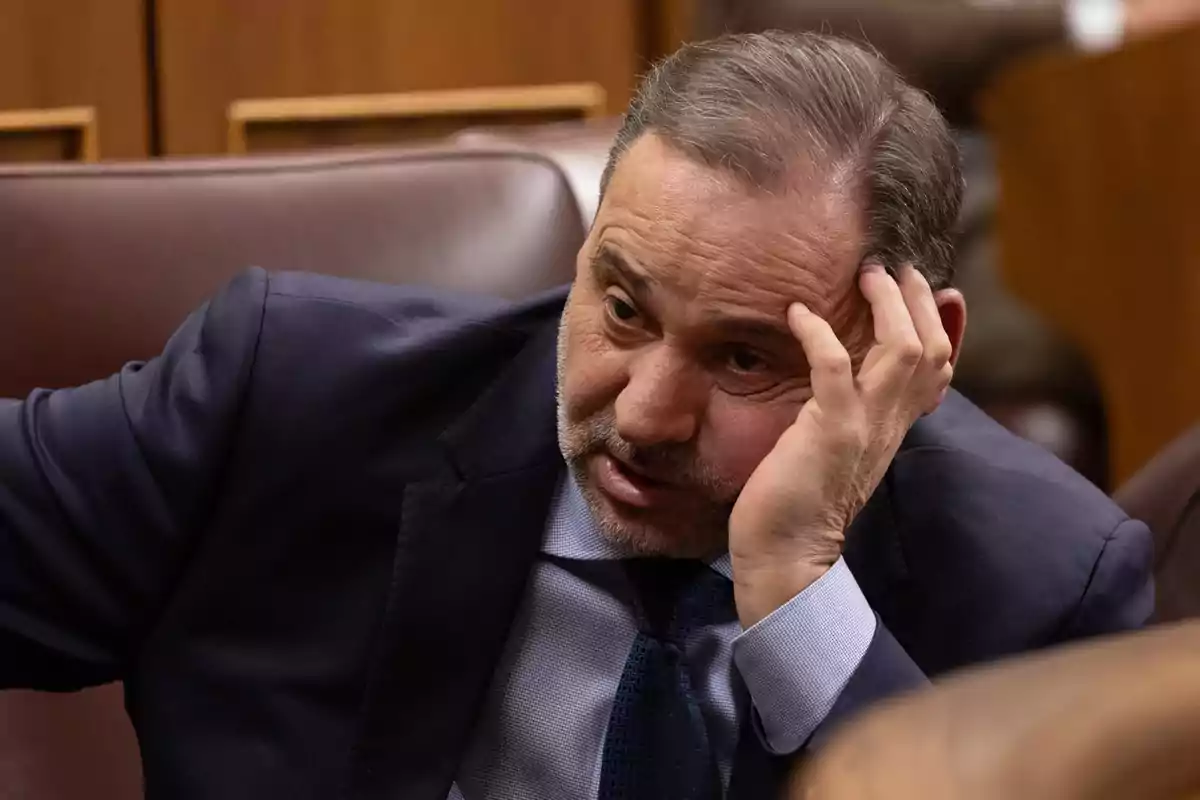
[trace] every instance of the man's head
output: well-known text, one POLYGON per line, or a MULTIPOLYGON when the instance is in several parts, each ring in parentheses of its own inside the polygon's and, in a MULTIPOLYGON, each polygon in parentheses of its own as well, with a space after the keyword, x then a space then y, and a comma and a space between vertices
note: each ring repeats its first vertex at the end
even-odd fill
POLYGON ((790 304, 799 300, 830 322, 857 362, 873 342, 867 305, 857 289, 857 269, 869 259, 893 268, 912 262, 938 291, 944 322, 957 350, 965 317, 960 295, 948 288, 952 277, 952 237, 963 190, 957 152, 945 122, 926 96, 902 82, 886 63, 850 43, 816 35, 771 33, 728 37, 685 47, 656 67, 641 85, 615 142, 602 184, 602 203, 580 258, 559 334, 559 443, 604 533, 644 553, 700 556, 724 550, 728 514, 743 485, 809 397, 808 367, 784 316, 790 304))

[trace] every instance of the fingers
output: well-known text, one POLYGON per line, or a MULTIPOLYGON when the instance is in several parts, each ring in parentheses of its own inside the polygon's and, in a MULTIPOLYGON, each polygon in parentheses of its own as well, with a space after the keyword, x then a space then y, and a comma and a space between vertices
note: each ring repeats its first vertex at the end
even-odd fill
MULTIPOLYGON (((886 355, 904 369, 911 371, 919 362, 923 354, 922 342, 914 326, 913 316, 907 305, 907 300, 896 281, 879 264, 871 263, 863 267, 860 279, 860 289, 870 305, 873 319, 875 339, 885 350, 886 355)), ((901 274, 916 271, 906 268, 901 274)))
POLYGON ((919 271, 911 267, 906 267, 900 271, 899 289, 921 346, 923 360, 934 369, 940 371, 950 360, 952 353, 951 342, 944 328, 938 308, 929 284, 919 271))
POLYGON ((917 405, 921 412, 927 413, 935 409, 941 401, 953 375, 951 360, 953 351, 951 342, 943 324, 935 298, 927 281, 919 271, 911 267, 907 267, 901 271, 899 287, 910 313, 913 324, 922 345, 921 361, 914 373, 913 379, 917 405))
POLYGON ((859 286, 871 306, 877 345, 859 378, 864 390, 880 396, 880 401, 886 404, 899 404, 913 408, 919 413, 932 410, 939 402, 952 374, 951 364, 952 347, 928 281, 912 265, 904 265, 894 279, 880 267, 864 266, 859 286))
POLYGON ((851 360, 848 353, 827 322, 800 303, 794 303, 789 307, 787 315, 789 327, 800 342, 810 367, 813 396, 823 408, 849 408, 858 401, 851 360))
POLYGON ((810 366, 813 394, 824 409, 846 409, 869 406, 886 415, 895 413, 912 418, 936 408, 950 379, 952 347, 928 281, 914 267, 905 265, 894 279, 878 264, 864 265, 859 286, 871 309, 876 344, 867 355, 856 379, 851 358, 828 323, 797 302, 788 309, 789 326, 802 345, 810 366))

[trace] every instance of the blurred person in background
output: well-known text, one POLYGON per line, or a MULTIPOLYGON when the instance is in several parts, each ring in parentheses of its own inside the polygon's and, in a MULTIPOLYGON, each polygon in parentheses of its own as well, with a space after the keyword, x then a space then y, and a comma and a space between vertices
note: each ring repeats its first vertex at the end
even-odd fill
POLYGON ((811 34, 738 35, 683 48, 644 79, 609 155, 599 208, 570 287, 514 308, 429 290, 251 270, 191 317, 156 359, 87 386, 0 402, 0 686, 58 690, 123 679, 142 750, 148 798, 195 798, 697 798, 774 796, 792 759, 821 741, 842 718, 949 669, 1059 642, 1139 627, 1152 611, 1149 532, 1063 463, 1003 430, 949 386, 966 330, 966 302, 953 284, 953 245, 963 189, 958 150, 939 111, 876 56, 844 41, 811 34))

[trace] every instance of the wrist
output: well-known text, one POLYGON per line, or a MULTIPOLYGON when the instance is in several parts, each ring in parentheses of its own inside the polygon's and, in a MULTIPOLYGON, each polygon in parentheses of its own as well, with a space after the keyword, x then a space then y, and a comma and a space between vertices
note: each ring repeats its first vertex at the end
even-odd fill
POLYGON ((749 629, 785 605, 815 583, 830 570, 837 559, 812 561, 808 560, 789 561, 776 559, 769 562, 757 563, 734 557, 731 561, 732 565, 735 603, 742 629, 749 629))

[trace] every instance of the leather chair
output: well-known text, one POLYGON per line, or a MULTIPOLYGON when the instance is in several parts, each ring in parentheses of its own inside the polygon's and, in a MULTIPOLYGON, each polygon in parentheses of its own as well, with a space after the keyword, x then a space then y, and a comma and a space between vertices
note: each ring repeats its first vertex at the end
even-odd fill
POLYGON ((1178 438, 1145 466, 1116 492, 1114 499, 1130 515, 1147 523, 1155 535, 1156 619, 1161 622, 1200 617, 1200 424, 1178 438))
POLYGON ((0 262, 5 265, 0 303, 0 396, 16 396, 35 386, 64 386, 106 375, 126 360, 153 355, 184 316, 220 285, 247 266, 318 272, 381 281, 418 283, 517 298, 569 281, 583 233, 578 210, 563 174, 546 159, 531 152, 438 149, 368 152, 81 167, 31 167, 0 172, 0 262))
POLYGON ((1200 737, 1200 623, 1192 622, 1076 645, 962 673, 929 690, 887 703, 846 726, 811 762, 801 765, 786 796, 794 800, 1180 800, 1200 798, 1200 761, 1195 757, 1200 737))
MULTIPOLYGON (((518 299, 570 281, 585 229, 567 180, 550 160, 530 152, 440 149, 90 166, 10 168, 0 174, 0 397, 21 397, 33 388, 70 386, 108 375, 126 361, 153 356, 188 312, 244 267, 304 270, 380 281, 418 283, 518 299)), ((119 687, 106 687, 64 697, 15 692, 0 694, 0 800, 132 800, 140 795, 140 772, 134 737, 123 711, 119 687)))
POLYGON ((516 147, 539 153, 551 159, 563 170, 575 193, 585 227, 590 227, 598 208, 600 182, 613 141, 621 125, 622 117, 609 117, 595 120, 565 122, 521 127, 467 129, 455 135, 451 141, 463 147, 516 147))

